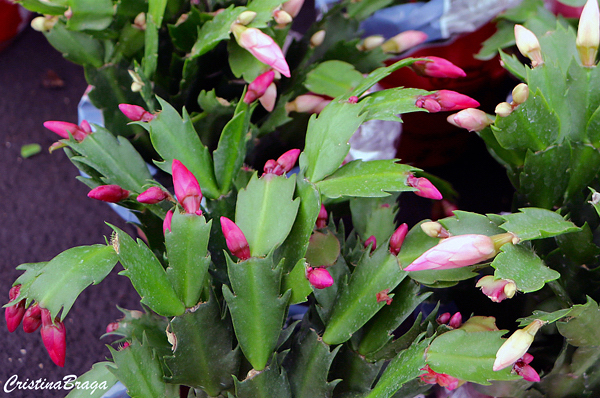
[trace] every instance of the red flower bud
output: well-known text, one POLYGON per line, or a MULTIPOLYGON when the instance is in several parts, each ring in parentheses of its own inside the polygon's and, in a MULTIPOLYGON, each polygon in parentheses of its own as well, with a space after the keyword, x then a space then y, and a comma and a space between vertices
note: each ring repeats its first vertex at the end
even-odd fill
POLYGON ((163 222, 163 232, 165 235, 167 231, 171 232, 171 223, 173 215, 173 211, 171 210, 170 209, 167 213, 163 222))
POLYGON ((138 202, 146 204, 155 204, 160 202, 168 198, 170 195, 159 187, 153 186, 138 195, 137 200, 138 202))
POLYGON ((200 207, 202 199, 202 193, 198 182, 195 176, 178 160, 174 159, 172 163, 172 172, 175 194, 179 202, 184 208, 186 213, 193 214, 202 215, 202 211, 200 207))
POLYGON ((417 61, 409 67, 416 73, 421 76, 440 78, 452 78, 465 77, 466 73, 459 67, 445 59, 433 56, 427 56, 428 61, 417 61))
POLYGON ((229 219, 225 217, 220 218, 221 223, 222 231, 225 237, 227 246, 232 253, 241 260, 246 260, 251 257, 250 250, 246 238, 241 230, 234 222, 229 219))
POLYGON ((306 277, 311 285, 318 289, 323 289, 333 285, 334 281, 332 277, 327 269, 322 267, 313 268, 311 267, 307 267, 305 273, 306 277))
POLYGON ((245 103, 249 104, 262 97, 265 93, 273 81, 275 74, 273 70, 270 70, 260 75, 253 81, 249 85, 243 100, 245 103))
POLYGON ((148 122, 154 119, 155 115, 149 112, 142 107, 137 105, 125 104, 119 104, 119 108, 124 115, 133 121, 137 121, 148 122))
POLYGON ((47 121, 43 123, 43 126, 57 134, 61 137, 67 139, 69 138, 69 132, 76 141, 81 141, 88 135, 92 132, 91 128, 88 122, 84 120, 81 124, 81 127, 73 123, 58 121, 47 121))
POLYGON ((416 178, 412 174, 407 177, 407 185, 418 189, 414 193, 419 196, 431 199, 438 200, 444 198, 437 188, 427 179, 423 177, 416 178))
POLYGON ((372 245, 371 250, 372 253, 376 248, 377 246, 376 236, 372 235, 364 242, 364 247, 367 248, 370 246, 368 245, 372 245))
POLYGON ((301 151, 298 149, 293 149, 288 151, 283 154, 275 161, 271 159, 266 162, 263 169, 264 174, 269 174, 282 175, 287 172, 291 170, 295 164, 298 158, 301 151))
POLYGON ((66 352, 66 330, 64 325, 60 320, 56 319, 52 323, 50 312, 46 309, 41 309, 42 322, 41 335, 45 347, 54 363, 60 367, 64 367, 66 352))
POLYGON ((427 110, 432 113, 443 111, 450 111, 459 110, 467 108, 475 108, 479 106, 479 102, 465 95, 449 90, 440 90, 432 94, 418 96, 415 103, 416 106, 427 110))
MULTIPOLYGON (((7 325, 7 329, 12 333, 20 324, 25 312, 25 300, 21 300, 16 304, 5 308, 5 318, 7 325)), ((16 285, 11 288, 9 292, 9 303, 14 301, 19 295, 21 285, 16 285)))
POLYGON ((117 203, 125 199, 127 199, 130 193, 129 191, 124 189, 117 185, 103 185, 95 188, 90 191, 87 196, 91 198, 111 203, 117 203))
POLYGON ((29 333, 35 332, 41 324, 41 309, 37 303, 32 306, 28 308, 24 315, 23 320, 23 328, 24 332, 29 333))
POLYGON ((328 214, 326 209, 324 205, 322 204, 317 218, 316 225, 317 229, 321 229, 326 227, 328 218, 328 214))
POLYGON ((397 228, 390 238, 389 247, 390 252, 394 255, 398 255, 402 246, 404 240, 408 232, 408 227, 406 223, 403 223, 397 228))

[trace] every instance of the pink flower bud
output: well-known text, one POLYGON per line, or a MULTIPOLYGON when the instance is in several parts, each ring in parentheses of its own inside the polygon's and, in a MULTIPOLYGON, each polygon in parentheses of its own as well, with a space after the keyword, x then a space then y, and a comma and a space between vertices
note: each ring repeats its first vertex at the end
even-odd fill
POLYGON ((503 279, 495 279, 493 275, 488 275, 483 277, 477 282, 476 287, 481 288, 482 292, 487 296, 494 302, 500 302, 508 298, 512 298, 516 292, 516 285, 513 280, 503 279))
POLYGON ((451 78, 466 77, 464 70, 445 59, 434 56, 427 56, 428 61, 417 61, 409 67, 416 73, 421 76, 440 78, 451 78))
POLYGON ((155 115, 147 111, 142 107, 137 105, 125 104, 119 104, 119 108, 124 115, 128 118, 133 121, 137 121, 148 122, 154 119, 155 115))
POLYGON ((391 305, 393 298, 389 296, 389 289, 385 289, 380 292, 377 293, 376 296, 377 303, 385 301, 386 303, 386 305, 391 305))
MULTIPOLYGON (((25 306, 25 300, 21 300, 16 304, 5 308, 5 318, 7 325, 8 331, 12 333, 20 324, 26 311, 25 306)), ((9 303, 12 302, 19 296, 21 285, 17 285, 12 287, 9 291, 9 303)))
POLYGON ((117 203, 125 199, 127 199, 130 193, 129 191, 124 189, 117 185, 103 185, 95 188, 90 191, 87 196, 91 198, 111 203, 117 203))
POLYGON ((384 52, 391 53, 399 53, 403 52, 420 44, 426 41, 428 37, 426 33, 420 31, 412 30, 401 32, 401 33, 391 38, 382 44, 382 48, 384 52))
POLYGON ((459 383, 459 379, 442 373, 438 373, 432 370, 429 365, 425 365, 425 367, 420 369, 426 371, 427 373, 420 375, 420 379, 424 382, 428 384, 437 384, 448 389, 449 390, 453 390, 457 388, 459 383))
POLYGON ((585 5, 582 11, 579 23, 576 41, 576 45, 583 65, 589 67, 596 66, 596 57, 600 41, 600 12, 597 0, 588 0, 585 5))
POLYGON ((532 61, 532 67, 536 67, 540 65, 544 64, 540 44, 535 34, 523 26, 518 24, 514 25, 514 31, 516 43, 517 46, 522 55, 528 58, 532 61))
POLYGON ((225 217, 220 217, 222 232, 225 237, 227 246, 233 255, 237 256, 241 261, 246 260, 251 257, 251 255, 248 243, 241 229, 231 220, 225 217))
POLYGON ((155 204, 160 202, 168 198, 169 194, 159 187, 153 186, 138 195, 137 200, 138 202, 146 204, 155 204))
POLYGON ((394 255, 398 255, 400 251, 405 238, 408 232, 408 227, 406 223, 403 223, 397 228, 390 238, 389 247, 390 252, 394 255))
POLYGON ((259 99, 259 101, 264 108, 269 112, 273 111, 276 102, 277 96, 277 88, 275 83, 271 83, 267 88, 264 94, 259 99))
POLYGON ((486 127, 493 123, 494 120, 484 112, 478 109, 472 108, 461 110, 461 111, 455 114, 448 116, 447 121, 451 124, 461 128, 467 129, 469 131, 473 132, 477 132, 482 130, 486 127))
POLYGON ((318 229, 322 229, 326 227, 328 218, 328 214, 326 209, 324 205, 322 203, 317 219, 316 224, 316 228, 318 229))
POLYGON ((291 149, 283 154, 275 161, 271 159, 266 162, 263 169, 264 173, 267 174, 283 175, 289 171, 293 168, 298 158, 301 151, 298 149, 291 149))
POLYGON ((364 242, 364 247, 367 248, 372 244, 371 251, 372 252, 376 249, 377 245, 376 237, 373 235, 372 235, 364 242))
POLYGON ((256 28, 248 28, 239 24, 233 24, 232 31, 239 45, 251 53, 255 58, 271 67, 285 76, 290 78, 290 70, 282 51, 271 37, 256 28))
POLYGON ((106 333, 112 333, 119 329, 119 322, 112 322, 108 324, 106 328, 106 333))
POLYGON ((418 96, 415 103, 416 106, 427 110, 432 113, 443 111, 451 111, 477 107, 480 105, 479 102, 465 95, 449 90, 440 90, 431 94, 418 96))
POLYGON ((166 234, 168 230, 170 233, 171 229, 171 225, 173 214, 174 214, 172 210, 169 210, 166 214, 165 218, 163 222, 163 234, 166 234))
POLYGON ((60 367, 64 367, 66 352, 66 330, 64 325, 58 318, 54 320, 53 324, 50 313, 47 309, 41 309, 42 322, 41 335, 45 347, 54 363, 60 367))
POLYGON ((513 371, 517 374, 523 377, 526 381, 535 382, 539 382, 540 380, 539 374, 536 372, 534 368, 528 364, 533 360, 533 356, 529 353, 525 353, 522 358, 518 359, 513 366, 513 371))
POLYGON ((296 17, 300 11, 304 3, 304 0, 288 0, 282 4, 282 10, 283 10, 289 14, 292 18, 296 17))
POLYGON ((318 289, 323 289, 333 285, 334 281, 332 277, 327 269, 322 267, 313 268, 311 267, 307 267, 305 273, 308 280, 311 285, 318 289))
POLYGON ((34 332, 38 329, 41 324, 41 309, 37 303, 27 309, 23 318, 23 331, 26 333, 30 333, 34 332))
POLYGON ((442 240, 435 246, 424 253, 403 270, 407 271, 411 271, 451 269, 473 265, 493 257, 497 254, 494 242, 490 237, 483 235, 469 234, 450 237, 442 240))
POLYGON ((407 185, 417 189, 414 193, 419 196, 431 199, 438 200, 442 199, 443 197, 439 191, 429 180, 424 177, 415 178, 412 174, 407 177, 407 185))
POLYGON ((73 123, 58 121, 47 121, 43 123, 43 126, 57 134, 61 137, 67 139, 69 138, 69 133, 78 142, 82 141, 85 137, 91 133, 91 127, 87 121, 82 122, 81 127, 73 123))
POLYGON ((195 176, 178 160, 174 159, 172 163, 172 172, 175 194, 179 202, 183 207, 186 213, 193 214, 202 215, 202 210, 200 209, 202 198, 201 190, 198 182, 195 176))
POLYGON ((454 329, 456 329, 460 327, 462 323, 462 316, 460 312, 456 312, 450 319, 448 322, 448 326, 454 329))
POLYGON ((305 94, 297 97, 291 102, 287 103, 285 107, 288 113, 293 111, 300 113, 315 113, 317 114, 321 112, 325 106, 331 102, 331 98, 326 98, 318 95, 312 94, 305 94))
POLYGON ((439 325, 446 324, 448 323, 452 315, 448 312, 442 314, 437 317, 436 321, 439 325))
POLYGON ((520 329, 516 331, 505 341, 496 354, 496 359, 493 366, 493 370, 496 371, 500 370, 512 365, 525 355, 533 341, 536 333, 545 323, 538 318, 523 329, 520 329))
POLYGON ((273 81, 275 74, 273 70, 269 70, 255 78, 249 85, 243 100, 247 105, 262 97, 265 93, 267 89, 273 81))

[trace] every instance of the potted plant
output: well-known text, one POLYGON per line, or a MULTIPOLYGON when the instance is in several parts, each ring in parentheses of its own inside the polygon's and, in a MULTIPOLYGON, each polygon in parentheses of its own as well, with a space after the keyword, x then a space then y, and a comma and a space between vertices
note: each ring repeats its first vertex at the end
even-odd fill
POLYGON ((136 239, 117 227, 104 244, 71 248, 47 262, 18 266, 24 272, 14 283, 5 312, 9 328, 39 329, 49 354, 60 367, 66 359, 64 320, 80 292, 112 272, 118 261, 140 296, 144 311, 123 310, 123 318, 109 325, 107 333, 119 337, 109 359, 82 375, 70 396, 90 395, 85 387, 96 381, 96 397, 120 380, 132 397, 305 397, 412 397, 437 385, 449 389, 476 388, 483 394, 498 396, 558 396, 594 393, 597 361, 595 265, 599 252, 593 237, 598 224, 598 196, 586 193, 597 184, 595 111, 599 105, 593 90, 598 27, 597 2, 587 2, 578 33, 559 27, 538 42, 532 33, 517 25, 517 46, 533 63, 525 66, 515 56, 501 55, 508 70, 528 83, 514 89, 512 102, 499 105, 495 119, 476 109, 479 103, 459 93, 401 88, 370 91, 379 81, 401 67, 409 67, 423 74, 457 74, 456 66, 437 58, 407 58, 384 68, 385 48, 399 48, 398 38, 373 46, 354 37, 358 20, 378 8, 370 3, 344 2, 335 7, 289 47, 285 58, 280 47, 290 28, 286 8, 297 3, 260 0, 215 11, 211 5, 182 2, 96 2, 28 2, 22 2, 33 10, 62 16, 38 20, 55 46, 84 65, 105 116, 107 127, 51 122, 46 126, 63 137, 57 144, 86 175, 91 197, 128 208, 136 213, 142 235, 136 239), (479 133, 495 158, 506 167, 517 191, 514 213, 482 215, 459 210, 437 221, 424 220, 411 228, 395 221, 397 195, 416 195, 437 201, 452 193, 447 184, 395 159, 346 161, 350 138, 363 123, 374 120, 397 122, 399 113, 453 111, 468 108, 449 117, 449 122, 479 133), (446 312, 465 292, 477 302, 504 302, 483 313, 475 304, 446 312), (508 317, 520 325, 513 333, 497 327, 496 319, 508 317), (167 175, 153 180, 145 164, 149 159, 167 175), (502 313, 507 298, 522 303, 518 312, 502 313), (262 143, 275 136, 285 148, 277 153, 262 143), (569 47, 569 57, 558 58, 551 49, 569 47))

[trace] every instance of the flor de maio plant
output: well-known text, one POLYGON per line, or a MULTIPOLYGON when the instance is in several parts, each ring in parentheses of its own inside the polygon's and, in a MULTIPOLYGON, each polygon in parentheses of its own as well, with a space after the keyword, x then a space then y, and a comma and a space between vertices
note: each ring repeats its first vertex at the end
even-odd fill
MULTIPOLYGON (((600 209, 598 172, 600 168, 599 73, 595 63, 598 40, 597 2, 590 0, 582 15, 578 34, 562 19, 540 38, 520 24, 515 29, 518 49, 533 62, 524 66, 515 55, 500 54, 506 68, 526 83, 514 91, 512 102, 499 105, 496 118, 472 108, 450 116, 449 121, 479 134, 494 157, 506 168, 517 191, 514 213, 484 215, 460 211, 434 222, 426 220, 411 228, 394 223, 397 196, 414 194, 440 201, 449 188, 397 159, 345 162, 349 139, 362 123, 373 120, 398 121, 398 113, 452 111, 479 106, 476 100, 448 90, 432 92, 404 88, 370 91, 379 81, 401 66, 438 77, 460 77, 465 73, 441 58, 406 59, 381 68, 390 48, 403 48, 402 38, 363 42, 354 35, 359 22, 380 7, 367 2, 342 2, 309 29, 303 38, 290 43, 286 58, 281 49, 301 1, 258 0, 221 9, 200 2, 168 1, 23 1, 23 5, 47 15, 34 22, 57 48, 84 67, 108 128, 49 121, 45 126, 62 137, 57 144, 88 177, 80 179, 91 188, 90 197, 120 205, 136 213, 144 239, 135 239, 117 227, 106 243, 69 249, 47 262, 19 265, 23 273, 14 283, 4 312, 9 330, 40 331, 51 360, 61 367, 68 360, 64 321, 78 295, 89 285, 100 283, 118 262, 140 296, 144 312, 123 310, 123 318, 109 325, 106 332, 121 338, 108 359, 80 377, 89 380, 124 383, 131 397, 373 397, 410 397, 438 385, 451 390, 473 382, 482 394, 516 397, 592 396, 598 391, 600 355, 597 267, 600 250, 596 243, 600 209), (509 316, 520 325, 515 331, 499 330, 493 313, 476 314, 466 307, 453 314, 432 309, 422 313, 423 303, 441 301, 459 289, 477 290, 480 300, 522 300, 522 310, 509 316), (276 133, 297 144, 271 157, 257 171, 248 166, 257 155, 260 139, 276 133), (160 183, 151 176, 144 160, 151 160, 171 178, 160 183), (349 232, 332 209, 349 212, 353 227, 349 232), (305 313, 298 322, 289 317, 290 307, 305 313)), ((527 1, 507 21, 525 23, 536 16, 527 1)), ((419 35, 408 33, 407 43, 419 35)))

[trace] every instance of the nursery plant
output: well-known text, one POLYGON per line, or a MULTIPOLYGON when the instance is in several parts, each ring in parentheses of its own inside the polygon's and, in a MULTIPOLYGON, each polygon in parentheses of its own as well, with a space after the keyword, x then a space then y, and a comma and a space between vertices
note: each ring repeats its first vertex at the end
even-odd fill
MULTIPOLYGON (((384 67, 382 62, 423 36, 413 32, 389 39, 358 37, 358 22, 391 2, 340 2, 302 35, 289 32, 298 1, 255 0, 246 4, 185 1, 21 1, 26 7, 48 15, 37 20, 52 44, 85 67, 93 101, 103 110, 106 126, 49 121, 45 125, 63 138, 51 148, 63 148, 91 190, 88 196, 130 209, 139 220, 137 238, 112 225, 113 233, 103 244, 71 248, 47 262, 18 265, 23 274, 14 282, 5 311, 8 330, 39 331, 51 359, 61 367, 68 358, 64 321, 77 297, 88 285, 100 283, 119 264, 139 295, 143 311, 122 309, 123 318, 109 324, 107 334, 119 338, 110 349, 111 357, 79 377, 79 382, 123 383, 132 397, 409 397, 428 392, 435 385, 451 390, 473 386, 489 396, 532 397, 594 396, 599 389, 599 365, 597 263, 600 249, 596 244, 600 214, 598 134, 597 53, 600 20, 596 0, 588 1, 577 31, 561 24, 539 39, 520 24, 515 28, 517 47, 530 61, 502 53, 503 65, 524 83, 516 86, 511 101, 499 105, 495 119, 476 108, 477 101, 456 92, 395 88, 377 91, 377 82, 403 66, 425 75, 451 78, 465 75, 459 68, 440 58, 406 58, 384 67), (398 122, 401 113, 457 111, 448 121, 478 133, 494 157, 505 166, 516 190, 513 213, 483 215, 457 210, 436 222, 426 219, 411 228, 396 218, 398 195, 417 195, 436 201, 454 195, 450 185, 396 159, 349 160, 350 138, 365 123, 376 121, 398 122), (465 293, 494 304, 494 309, 478 314, 476 305, 449 312, 455 296, 465 293), (519 302, 518 311, 502 314, 506 300, 519 302), (496 327, 496 318, 509 316, 511 330, 496 327), (277 152, 262 143, 276 138, 285 148, 277 152), (155 179, 148 170, 149 160, 160 170, 155 179)), ((75 390, 68 397, 90 396, 88 390, 75 390)))

